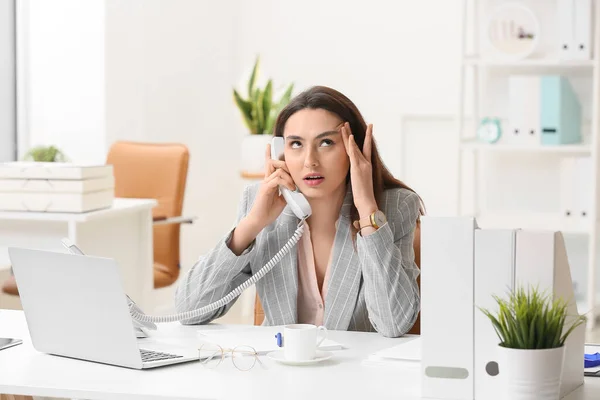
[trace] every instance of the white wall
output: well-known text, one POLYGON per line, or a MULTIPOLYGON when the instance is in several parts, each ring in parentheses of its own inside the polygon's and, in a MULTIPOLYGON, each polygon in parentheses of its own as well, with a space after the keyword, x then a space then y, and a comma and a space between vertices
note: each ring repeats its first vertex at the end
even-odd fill
MULTIPOLYGON (((401 115, 414 113, 449 114, 456 109, 460 10, 456 3, 444 0, 400 1, 326 1, 283 2, 274 0, 232 0, 217 2, 186 0, 95 0, 91 2, 26 0, 31 2, 31 122, 32 142, 54 142, 64 147, 72 158, 102 160, 110 145, 117 140, 181 142, 189 146, 191 159, 184 209, 185 214, 200 217, 195 225, 182 227, 182 263, 185 270, 203 253, 209 250, 232 226, 241 190, 246 183, 239 178, 238 159, 245 130, 231 95, 232 87, 245 84, 256 54, 262 58, 261 81, 271 76, 279 86, 295 81, 297 91, 316 84, 332 86, 349 96, 374 126, 374 133, 386 165, 401 178, 400 141, 401 115)), ((447 154, 444 150, 426 146, 409 150, 435 160, 447 154)), ((417 172, 408 183, 416 186, 420 176, 417 172)), ((438 176, 433 183, 442 182, 446 177, 438 176)))
POLYGON ((183 227, 182 256, 183 265, 188 266, 212 246, 232 225, 242 184, 238 174, 238 155, 240 132, 236 125, 231 93, 237 63, 235 51, 236 25, 231 13, 232 2, 202 2, 186 0, 165 1, 159 0, 132 0, 125 2, 113 0, 107 2, 106 62, 107 112, 107 142, 109 146, 116 140, 134 140, 160 142, 181 142, 188 145, 191 155, 184 209, 185 214, 199 216, 198 224, 183 227))
POLYGON ((72 161, 86 163, 104 162, 106 150, 104 92, 104 0, 88 0, 84 2, 77 0, 21 0, 20 9, 26 11, 20 20, 28 30, 21 31, 24 56, 27 62, 20 72, 26 75, 23 95, 26 108, 26 128, 24 141, 27 146, 55 145, 62 149, 72 161))
MULTIPOLYGON (((265 73, 282 83, 294 81, 299 89, 318 84, 331 86, 343 92, 355 102, 368 122, 374 123, 374 136, 378 143, 385 162, 395 174, 400 174, 401 163, 399 157, 401 115, 418 113, 441 114, 454 113, 457 101, 457 87, 461 17, 457 2, 440 0, 400 1, 378 0, 371 1, 347 0, 288 2, 273 0, 256 0, 249 2, 241 2, 241 23, 239 41, 240 62, 249 68, 256 52, 261 54, 265 73)), ((433 151, 430 149, 414 149, 414 151, 433 151)))

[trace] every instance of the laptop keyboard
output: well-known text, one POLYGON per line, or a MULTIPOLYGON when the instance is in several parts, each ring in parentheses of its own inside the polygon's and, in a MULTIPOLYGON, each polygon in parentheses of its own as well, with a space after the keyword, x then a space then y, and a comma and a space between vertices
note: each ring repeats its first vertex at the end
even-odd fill
POLYGON ((181 358, 184 356, 172 354, 140 349, 140 352, 142 359, 143 362, 147 362, 164 360, 171 359, 181 358))

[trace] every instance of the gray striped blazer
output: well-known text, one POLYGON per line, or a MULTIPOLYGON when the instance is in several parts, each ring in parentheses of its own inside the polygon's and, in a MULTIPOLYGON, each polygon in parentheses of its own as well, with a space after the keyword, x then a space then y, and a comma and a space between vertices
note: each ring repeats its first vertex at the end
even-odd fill
MULTIPOLYGON (((324 306, 323 326, 333 330, 376 331, 387 337, 397 337, 406 333, 415 323, 420 307, 420 301, 417 280, 419 270, 414 261, 413 236, 420 205, 419 198, 415 193, 405 189, 390 189, 385 192, 382 209, 389 221, 373 233, 364 237, 357 235, 355 244, 351 235, 351 219, 350 214, 353 201, 351 189, 349 185, 337 224, 330 275, 324 306)), ((299 220, 287 206, 275 222, 263 229, 256 239, 239 257, 228 248, 233 229, 210 251, 199 259, 180 281, 175 294, 176 312, 195 310, 221 298, 246 280, 272 258, 293 235, 299 220)), ((283 325, 297 322, 297 294, 298 290, 297 251, 296 245, 278 264, 255 285, 265 313, 264 325, 283 325)), ((257 192, 259 183, 245 188, 239 208, 236 224, 249 212, 257 192)), ((222 316, 230 309, 234 301, 210 314, 197 318, 183 321, 184 324, 204 324, 222 316)))

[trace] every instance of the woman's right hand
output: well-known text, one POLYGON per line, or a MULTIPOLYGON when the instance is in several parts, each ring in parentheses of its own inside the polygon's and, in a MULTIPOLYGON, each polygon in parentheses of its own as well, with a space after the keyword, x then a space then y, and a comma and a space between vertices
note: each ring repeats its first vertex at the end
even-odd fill
POLYGON ((297 189, 284 161, 272 160, 270 156, 271 147, 268 143, 265 154, 265 176, 261 184, 253 205, 247 216, 255 223, 259 225, 261 230, 265 227, 274 222, 281 213, 287 204, 283 196, 279 194, 279 185, 283 186, 293 191, 297 189))

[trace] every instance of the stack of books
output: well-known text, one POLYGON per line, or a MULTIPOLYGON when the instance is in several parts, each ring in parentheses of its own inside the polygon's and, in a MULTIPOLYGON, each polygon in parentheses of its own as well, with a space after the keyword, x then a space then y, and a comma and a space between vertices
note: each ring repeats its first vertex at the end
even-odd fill
POLYGON ((70 163, 17 162, 0 163, 0 210, 7 211, 82 213, 111 207, 114 199, 114 178, 112 165, 78 165, 70 163))

